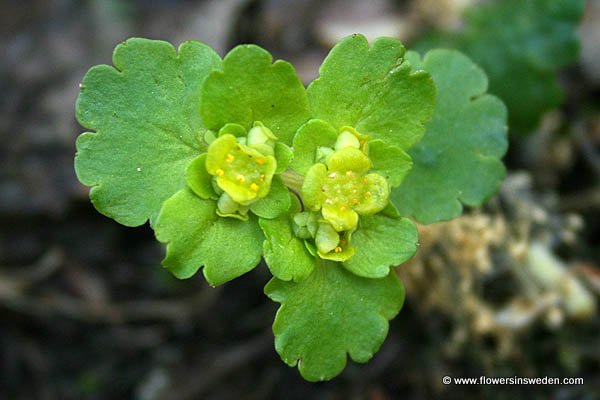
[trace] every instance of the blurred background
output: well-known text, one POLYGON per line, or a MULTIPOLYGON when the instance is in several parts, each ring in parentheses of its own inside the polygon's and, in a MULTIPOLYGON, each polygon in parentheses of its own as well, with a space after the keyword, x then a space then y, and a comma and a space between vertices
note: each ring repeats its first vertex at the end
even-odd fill
MULTIPOLYGON (((513 398, 522 394, 531 399, 600 399, 600 245, 600 0, 587 1, 583 17, 561 18, 560 6, 539 17, 526 10, 491 9, 511 37, 514 26, 523 27, 523 35, 510 46, 488 42, 503 34, 481 39, 464 15, 475 15, 491 1, 461 0, 206 0, 160 0, 148 1, 0 0, 0 399, 352 399, 513 398), (329 382, 316 384, 303 381, 296 370, 283 365, 274 349, 270 325, 277 307, 261 293, 270 275, 264 266, 220 288, 209 288, 201 276, 179 282, 159 266, 163 251, 148 227, 125 228, 95 212, 73 170, 74 140, 82 130, 73 117, 79 81, 91 66, 110 62, 114 45, 132 36, 163 39, 176 44, 192 38, 213 46, 222 56, 237 43, 256 43, 295 65, 305 84, 313 80, 330 47, 341 38, 357 31, 372 39, 382 35, 398 37, 410 47, 427 48, 434 42, 463 48, 485 67, 510 58, 509 66, 522 62, 537 72, 526 79, 535 88, 549 86, 537 96, 543 103, 535 115, 524 117, 511 126, 507 177, 498 195, 482 209, 472 209, 455 221, 421 227, 421 247, 414 259, 397 269, 407 288, 407 305, 391 323, 388 338, 372 361, 364 366, 350 362, 343 374, 329 382), (505 376, 554 377, 584 377, 585 385, 529 386, 454 386, 441 383, 443 377, 505 376), (551 49, 554 60, 538 62, 521 61, 519 44, 527 44, 529 50, 551 49), (499 48, 492 58, 480 56, 478 48, 499 48), (573 40, 580 41, 580 51, 565 55, 573 40)), ((508 69, 490 72, 493 92, 502 94, 502 82, 520 77, 508 69)), ((506 99, 512 119, 524 108, 506 99)), ((540 12, 544 0, 525 1, 540 12)))

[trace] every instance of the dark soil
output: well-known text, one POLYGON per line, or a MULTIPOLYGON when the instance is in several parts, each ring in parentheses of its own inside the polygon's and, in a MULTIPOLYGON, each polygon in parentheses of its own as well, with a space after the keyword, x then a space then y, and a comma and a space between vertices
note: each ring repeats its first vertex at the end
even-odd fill
MULTIPOLYGON (((328 383, 306 383, 293 368, 286 367, 275 351, 270 327, 277 305, 265 298, 262 288, 270 276, 265 266, 219 288, 210 288, 200 275, 185 281, 176 280, 159 265, 164 252, 147 226, 129 229, 95 212, 73 170, 74 141, 82 129, 74 119, 74 106, 80 80, 91 65, 110 62, 113 47, 130 36, 166 39, 176 44, 191 38, 213 45, 222 55, 237 43, 253 42, 294 63, 305 81, 313 78, 329 46, 328 19, 347 25, 367 11, 374 27, 387 12, 400 18, 410 14, 414 2, 375 1, 371 6, 354 7, 361 1, 240 0, 206 1, 170 0, 142 1, 5 0, 1 2, 0 25, 0 267, 0 399, 348 399, 519 398, 525 395, 530 399, 600 399, 600 320, 597 313, 580 321, 567 318, 554 328, 538 320, 511 337, 511 356, 498 356, 498 336, 487 336, 448 350, 448 345, 461 322, 439 308, 420 308, 424 294, 409 291, 407 305, 391 324, 388 339, 371 362, 361 365, 350 362, 343 374, 328 383), (443 386, 441 378, 445 375, 460 377, 485 376, 584 377, 585 385, 555 386, 443 386)), ((578 277, 597 302, 600 285, 600 157, 600 83, 585 75, 583 64, 562 73, 567 100, 530 139, 513 139, 507 161, 509 171, 523 171, 531 180, 530 194, 552 217, 537 230, 565 229, 570 215, 584 222, 575 232, 575 241, 557 239, 552 250, 571 268, 579 269, 578 277)), ((489 296, 503 299, 518 295, 516 288, 498 284, 501 274, 486 278, 489 296)), ((495 199, 485 213, 499 212, 508 200, 495 199)))

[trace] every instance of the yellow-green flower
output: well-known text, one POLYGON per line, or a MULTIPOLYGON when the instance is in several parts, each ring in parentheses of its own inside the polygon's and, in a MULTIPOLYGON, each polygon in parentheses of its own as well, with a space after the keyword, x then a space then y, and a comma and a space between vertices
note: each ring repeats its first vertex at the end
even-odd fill
POLYGON ((342 262, 348 260, 355 254, 355 249, 350 243, 352 231, 338 232, 327 222, 321 222, 316 233, 315 240, 315 244, 317 248, 318 255, 322 258, 342 262))
POLYGON ((226 134, 214 140, 208 148, 206 163, 206 168, 209 174, 215 176, 217 185, 235 202, 243 206, 248 205, 261 198, 265 197, 269 192, 273 176, 276 169, 277 163, 272 153, 272 147, 263 142, 259 144, 271 148, 271 155, 266 155, 260 151, 248 145, 240 143, 234 135, 226 134))
POLYGON ((307 207, 315 212, 321 210, 323 218, 338 232, 354 230, 357 226, 359 215, 372 215, 384 209, 389 200, 390 188, 386 179, 381 175, 368 172, 371 168, 371 161, 363 152, 354 146, 349 146, 334 152, 327 160, 326 165, 321 163, 313 165, 307 173, 302 189, 302 195, 307 207))

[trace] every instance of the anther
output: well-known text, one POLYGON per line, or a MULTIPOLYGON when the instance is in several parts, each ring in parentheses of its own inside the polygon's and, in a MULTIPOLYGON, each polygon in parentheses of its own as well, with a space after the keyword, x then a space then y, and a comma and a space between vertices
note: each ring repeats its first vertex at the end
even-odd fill
POLYGON ((358 204, 359 200, 357 198, 353 198, 352 201, 354 204, 358 204))
POLYGON ((344 210, 345 212, 347 208, 345 206, 341 206, 340 209, 340 211, 344 212, 344 210))
POLYGON ((346 171, 346 173, 347 176, 352 176, 353 174, 354 173, 350 170, 346 171))
POLYGON ((371 193, 368 191, 366 192, 365 192, 364 196, 365 198, 369 198, 371 197, 371 193))
POLYGON ((264 182, 265 178, 265 177, 264 173, 263 175, 260 175, 260 181, 263 182, 264 182))
POLYGON ((261 165, 265 164, 266 160, 265 162, 265 159, 261 158, 257 158, 256 161, 257 164, 261 165))
POLYGON ((232 163, 234 159, 234 156, 231 154, 227 154, 226 159, 227 163, 232 163))
POLYGON ((339 246, 337 246, 334 251, 336 252, 334 253, 340 253, 342 252, 342 248, 339 246))
POLYGON ((238 174, 236 177, 236 181, 237 179, 240 183, 244 183, 246 179, 242 174, 238 174))
POLYGON ((222 169, 217 169, 215 172, 216 175, 218 176, 222 176, 224 174, 224 170, 222 169))
POLYGON ((253 192, 258 192, 259 188, 259 187, 256 183, 252 183, 250 186, 251 190, 255 191, 253 192))

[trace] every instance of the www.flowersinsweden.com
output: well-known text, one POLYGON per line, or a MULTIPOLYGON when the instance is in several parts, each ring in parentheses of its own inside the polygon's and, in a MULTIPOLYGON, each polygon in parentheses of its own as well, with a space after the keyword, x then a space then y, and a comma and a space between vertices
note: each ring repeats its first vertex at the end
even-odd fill
POLYGON ((453 378, 449 376, 444 376, 441 381, 446 385, 454 384, 457 385, 581 385, 584 383, 584 379, 579 377, 569 377, 565 378, 551 377, 516 377, 488 377, 484 376, 464 378, 453 378))

